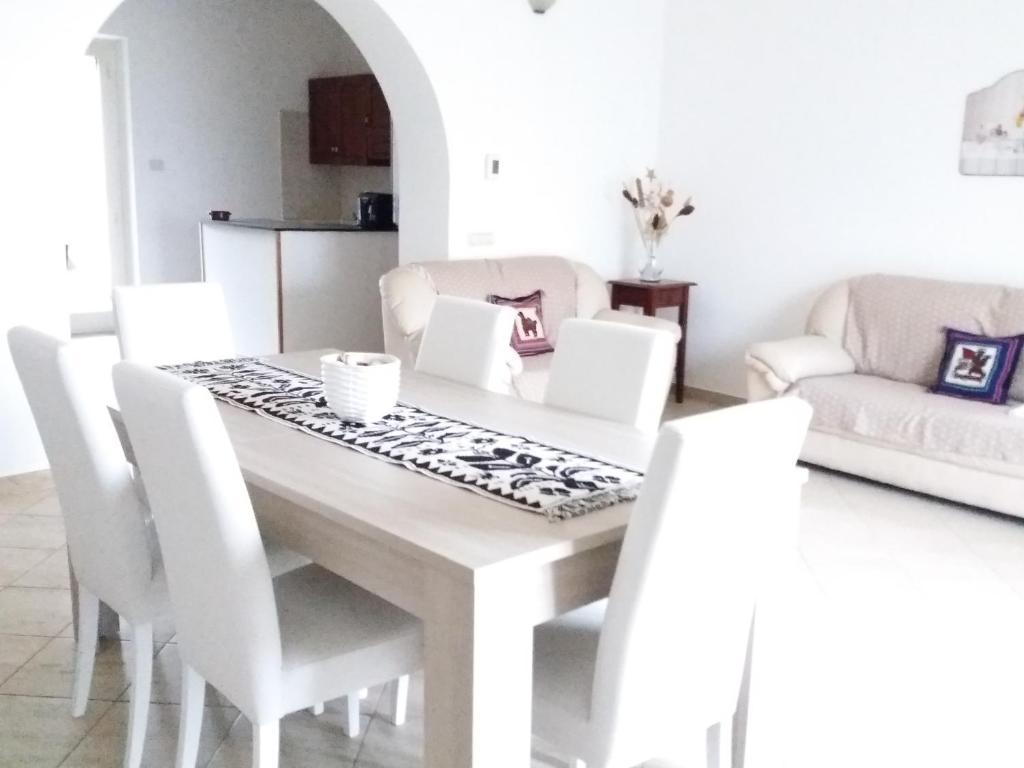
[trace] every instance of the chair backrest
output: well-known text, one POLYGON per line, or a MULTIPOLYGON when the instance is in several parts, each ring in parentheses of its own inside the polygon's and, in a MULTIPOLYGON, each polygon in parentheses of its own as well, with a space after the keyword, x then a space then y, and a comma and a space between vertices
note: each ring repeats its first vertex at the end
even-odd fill
POLYGON ((785 398, 726 409, 665 424, 659 436, 645 483, 627 529, 611 591, 597 656, 591 714, 595 734, 608 740, 604 747, 616 765, 633 765, 660 755, 650 752, 678 735, 679 722, 708 727, 734 712, 738 699, 753 614, 760 589, 791 547, 795 554, 800 478, 795 466, 811 416, 811 407, 797 398, 785 398))
POLYGON ((212 396, 204 389, 167 373, 133 362, 121 362, 114 367, 114 385, 127 430, 144 479, 161 546, 182 659, 218 688, 255 723, 280 715, 281 638, 270 571, 248 493, 231 444, 212 396))
POLYGON ((95 363, 72 344, 28 327, 15 327, 8 332, 8 343, 51 468, 65 524, 70 557, 78 580, 91 592, 130 617, 147 593, 154 573, 154 540, 147 523, 147 510, 134 489, 131 472, 105 403, 109 368, 95 363))
POLYGON ((218 283, 179 283, 135 286, 118 286, 113 289, 113 306, 122 359, 155 365, 184 363, 199 360, 215 360, 233 357, 235 352, 223 290, 218 283))
POLYGON ((515 314, 511 308, 492 304, 482 301, 449 296, 438 296, 424 331, 415 370, 491 391, 507 393, 510 383, 510 370, 508 364, 515 314))
POLYGON ((552 361, 544 404, 634 426, 652 432, 657 430, 670 384, 676 349, 673 338, 666 332, 605 321, 574 319, 564 322, 552 361))

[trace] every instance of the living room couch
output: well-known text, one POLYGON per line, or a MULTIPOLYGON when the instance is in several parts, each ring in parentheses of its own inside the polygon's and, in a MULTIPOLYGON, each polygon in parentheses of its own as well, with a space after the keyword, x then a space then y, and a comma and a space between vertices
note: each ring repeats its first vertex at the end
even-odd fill
MULTIPOLYGON (((522 297, 542 289, 543 323, 551 346, 557 346, 558 331, 563 320, 571 318, 593 319, 638 325, 668 332, 678 341, 681 329, 673 322, 629 312, 611 310, 607 284, 593 269, 582 263, 559 257, 543 256, 523 256, 491 259, 439 261, 408 264, 391 270, 380 279, 385 350, 400 358, 404 367, 414 368, 422 333, 438 295, 449 295, 485 300, 492 294, 510 298, 522 297)), ((523 357, 513 363, 513 389, 521 398, 540 402, 546 389, 552 353, 523 357)))
POLYGON ((814 418, 801 458, 806 462, 1024 518, 1024 361, 1011 382, 1009 404, 1000 405, 930 393, 927 389, 936 383, 945 347, 945 327, 988 336, 1024 335, 1024 289, 885 275, 865 275, 833 285, 818 299, 809 316, 804 337, 752 344, 746 356, 749 400, 798 395, 814 407, 814 418))

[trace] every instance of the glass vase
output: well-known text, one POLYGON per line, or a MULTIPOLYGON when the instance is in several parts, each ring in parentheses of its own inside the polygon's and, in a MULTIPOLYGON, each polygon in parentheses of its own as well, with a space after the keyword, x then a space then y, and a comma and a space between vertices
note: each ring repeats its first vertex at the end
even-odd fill
POLYGON ((643 240, 646 251, 646 260, 640 271, 640 281, 654 283, 660 282, 662 276, 663 270, 657 259, 657 241, 653 238, 643 240))

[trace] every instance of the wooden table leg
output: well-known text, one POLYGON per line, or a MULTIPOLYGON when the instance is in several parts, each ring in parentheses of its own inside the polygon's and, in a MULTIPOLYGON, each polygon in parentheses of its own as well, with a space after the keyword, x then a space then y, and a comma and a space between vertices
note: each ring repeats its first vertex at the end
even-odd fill
MULTIPOLYGON (((101 601, 99 612, 99 637, 115 639, 119 637, 119 616, 106 604, 101 601)), ((72 626, 76 642, 78 637, 78 583, 69 557, 70 591, 72 614, 72 626)))
POLYGON ((517 602, 509 577, 477 574, 474 582, 460 581, 442 574, 431 575, 428 587, 428 615, 425 619, 425 768, 525 768, 530 765, 532 690, 532 653, 533 629, 528 619, 514 608, 517 602))
POLYGON ((683 291, 682 300, 679 309, 679 322, 681 333, 677 354, 676 371, 675 397, 677 403, 682 403, 684 399, 684 391, 686 348, 688 317, 688 288, 683 291))

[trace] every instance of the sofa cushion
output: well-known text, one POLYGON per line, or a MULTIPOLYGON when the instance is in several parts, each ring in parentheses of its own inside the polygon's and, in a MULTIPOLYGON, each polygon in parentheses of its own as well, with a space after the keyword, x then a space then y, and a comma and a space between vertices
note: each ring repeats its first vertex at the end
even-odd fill
POLYGON ((805 378, 794 391, 814 407, 813 429, 979 469, 1024 478, 1024 420, 1011 415, 1011 407, 933 395, 920 385, 858 374, 805 378))
POLYGON ((1017 312, 1024 314, 1024 289, 885 275, 868 275, 850 280, 850 300, 845 331, 844 346, 854 359, 857 372, 923 385, 933 384, 945 347, 944 330, 949 327, 972 333, 994 336, 1006 336, 1024 333, 1024 328, 1005 327, 1013 322, 1017 312))
POLYGON ((511 298, 493 294, 488 296, 487 300, 492 303, 513 308, 516 313, 511 342, 513 348, 519 356, 526 357, 553 352, 553 348, 548 340, 543 313, 542 301, 543 291, 539 289, 526 296, 511 298))
POLYGON ((520 398, 536 402, 543 402, 548 382, 553 354, 549 353, 522 358, 523 370, 514 377, 513 386, 514 391, 520 398))
POLYGON ((1016 370, 1021 354, 1024 335, 1004 337, 991 337, 965 333, 955 329, 946 329, 946 345, 936 384, 930 391, 940 394, 976 400, 996 404, 1003 404, 1007 401, 1010 379, 1016 370))
POLYGON ((437 293, 484 300, 491 294, 512 297, 530 294, 539 288, 543 289, 542 307, 549 340, 553 345, 557 343, 557 334, 562 321, 576 316, 576 274, 571 262, 563 258, 538 256, 501 259, 460 260, 422 263, 420 267, 430 276, 437 293))

